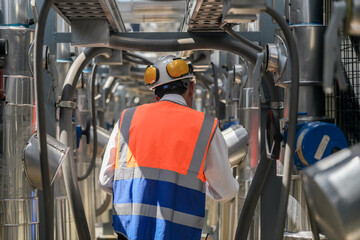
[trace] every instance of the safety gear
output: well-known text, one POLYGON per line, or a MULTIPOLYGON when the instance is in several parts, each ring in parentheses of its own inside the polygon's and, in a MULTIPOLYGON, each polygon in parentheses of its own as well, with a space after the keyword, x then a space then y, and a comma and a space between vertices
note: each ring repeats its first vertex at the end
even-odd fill
POLYGON ((148 104, 126 110, 121 115, 119 130, 117 149, 118 157, 115 161, 115 167, 113 191, 113 223, 115 231, 125 234, 130 239, 159 240, 163 239, 182 240, 199 240, 201 236, 201 230, 203 226, 205 213, 205 177, 203 173, 204 160, 213 135, 217 127, 217 120, 202 113, 176 103, 165 101, 160 101, 155 103, 148 104))
POLYGON ((148 66, 145 71, 144 78, 145 84, 152 90, 155 88, 164 84, 183 79, 191 79, 195 77, 192 73, 193 69, 191 64, 189 64, 184 60, 171 55, 170 56, 162 57, 157 60, 152 66, 148 66))

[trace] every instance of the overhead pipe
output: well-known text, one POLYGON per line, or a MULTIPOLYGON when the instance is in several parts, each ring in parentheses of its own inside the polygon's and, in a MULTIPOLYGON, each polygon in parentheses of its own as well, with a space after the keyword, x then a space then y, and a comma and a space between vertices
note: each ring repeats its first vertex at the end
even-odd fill
POLYGON ((44 36, 47 17, 51 7, 55 0, 47 0, 49 1, 44 1, 38 20, 35 30, 35 35, 34 56, 35 60, 34 73, 37 102, 36 107, 37 105, 38 123, 39 149, 40 153, 41 167, 41 175, 43 188, 45 219, 45 233, 46 239, 52 240, 54 236, 53 229, 54 231, 54 216, 53 197, 50 186, 50 176, 48 158, 47 148, 46 129, 46 120, 45 109, 43 74, 42 68, 43 64, 43 50, 44 36))
MULTIPOLYGON (((67 75, 62 89, 61 100, 59 104, 60 108, 60 141, 72 149, 73 145, 72 130, 72 123, 73 99, 78 79, 82 71, 91 60, 97 56, 101 55, 107 58, 111 56, 112 52, 111 49, 103 48, 88 48, 78 56, 72 65, 67 75)), ((65 160, 62 166, 65 185, 70 205, 71 211, 72 211, 79 239, 84 240, 90 239, 90 235, 80 193, 75 170, 76 168, 71 154, 71 156, 65 160)))
MULTIPOLYGON (((110 37, 109 47, 116 49, 134 51, 166 52, 173 51, 200 50, 207 50, 211 49, 229 52, 243 56, 252 63, 255 64, 258 51, 241 42, 235 40, 227 36, 226 33, 198 34, 187 35, 187 37, 179 38, 170 38, 166 39, 166 35, 161 39, 129 37, 130 35, 126 35, 119 33, 112 33, 110 37)), ((151 37, 150 33, 147 37, 151 37)))

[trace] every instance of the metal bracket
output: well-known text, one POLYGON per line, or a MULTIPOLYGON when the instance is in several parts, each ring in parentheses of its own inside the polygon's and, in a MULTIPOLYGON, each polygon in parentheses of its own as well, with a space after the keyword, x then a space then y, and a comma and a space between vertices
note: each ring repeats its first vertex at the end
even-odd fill
POLYGON ((61 99, 57 105, 58 107, 67 108, 76 109, 76 103, 71 101, 61 101, 61 99))
POLYGON ((338 29, 343 26, 344 20, 346 16, 347 10, 347 6, 346 2, 340 1, 333 3, 333 14, 331 18, 330 22, 325 33, 324 42, 325 40, 324 53, 324 57, 323 80, 323 89, 326 94, 330 94, 333 93, 333 86, 334 72, 341 90, 346 90, 347 88, 346 79, 344 75, 340 58, 340 53, 338 37, 338 29))

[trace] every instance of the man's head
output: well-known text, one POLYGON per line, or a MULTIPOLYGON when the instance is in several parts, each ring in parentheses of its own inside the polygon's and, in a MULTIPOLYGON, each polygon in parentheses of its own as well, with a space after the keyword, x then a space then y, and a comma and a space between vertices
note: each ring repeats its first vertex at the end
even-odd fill
POLYGON ((193 96, 195 88, 195 78, 192 72, 192 66, 184 60, 171 55, 170 56, 162 57, 155 62, 153 66, 148 66, 145 72, 144 80, 147 85, 151 90, 155 90, 155 94, 157 101, 161 98, 166 94, 172 93, 182 95, 186 101, 189 106, 191 106, 193 96))

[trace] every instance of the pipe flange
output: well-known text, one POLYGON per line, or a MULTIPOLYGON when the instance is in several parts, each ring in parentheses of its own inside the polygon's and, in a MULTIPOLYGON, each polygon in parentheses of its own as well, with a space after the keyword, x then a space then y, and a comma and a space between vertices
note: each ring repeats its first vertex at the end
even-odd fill
POLYGON ((285 42, 281 37, 280 35, 276 34, 275 35, 274 44, 276 45, 278 54, 278 65, 277 70, 278 71, 274 72, 274 81, 277 82, 278 82, 283 75, 284 71, 285 71, 288 60, 288 50, 285 42))
POLYGON ((271 43, 266 45, 266 52, 267 56, 266 59, 266 71, 269 72, 277 72, 279 64, 279 54, 278 49, 276 45, 271 43))

